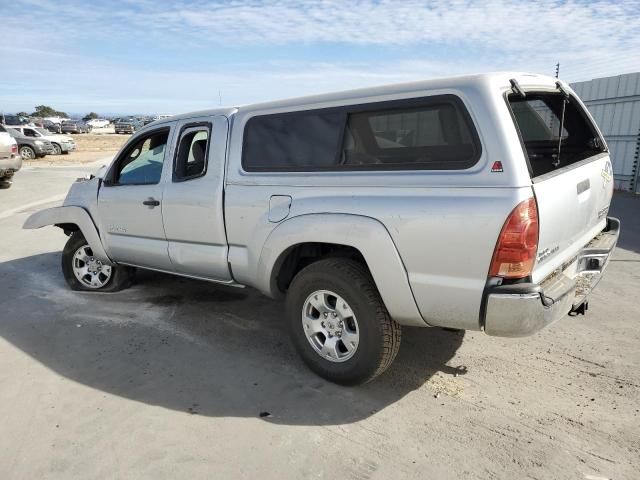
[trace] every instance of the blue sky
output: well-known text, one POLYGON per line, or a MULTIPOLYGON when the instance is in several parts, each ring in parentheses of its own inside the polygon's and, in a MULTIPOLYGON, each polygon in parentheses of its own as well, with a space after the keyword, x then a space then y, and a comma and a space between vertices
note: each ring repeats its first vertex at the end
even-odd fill
POLYGON ((561 77, 571 82, 640 70, 640 0, 602 1, 493 0, 482 2, 467 1, 367 0, 262 1, 142 0, 0 0, 3 40, 0 44, 0 112, 32 111, 35 105, 46 104, 67 112, 129 113, 177 113, 224 105, 235 105, 293 96, 466 73, 512 69, 553 75, 556 61, 561 63, 561 77))

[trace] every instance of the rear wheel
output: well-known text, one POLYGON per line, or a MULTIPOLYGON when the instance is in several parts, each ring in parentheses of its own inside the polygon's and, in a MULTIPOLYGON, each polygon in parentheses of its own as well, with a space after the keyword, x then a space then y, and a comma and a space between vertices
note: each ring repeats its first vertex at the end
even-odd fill
POLYGON ((391 319, 368 271, 363 265, 350 259, 330 258, 313 263, 299 272, 291 283, 287 296, 287 314, 289 331, 298 352, 309 367, 319 375, 332 382, 347 385, 354 385, 368 382, 384 372, 393 361, 399 349, 401 337, 401 327, 391 319))
POLYGON ((81 232, 76 232, 71 235, 62 252, 62 269, 65 279, 72 290, 85 291, 115 292, 129 287, 133 282, 135 274, 135 268, 124 266, 112 266, 106 265, 96 258, 91 248, 81 232))

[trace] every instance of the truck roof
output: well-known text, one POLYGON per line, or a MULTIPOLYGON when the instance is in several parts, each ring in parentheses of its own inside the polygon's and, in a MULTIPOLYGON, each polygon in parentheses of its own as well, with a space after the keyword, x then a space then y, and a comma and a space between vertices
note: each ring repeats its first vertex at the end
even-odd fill
POLYGON ((270 109, 294 107, 300 105, 310 105, 330 102, 334 102, 338 105, 367 97, 399 94, 415 92, 423 90, 443 89, 476 86, 480 84, 498 87, 509 86, 509 79, 516 78, 521 85, 531 85, 554 86, 556 79, 547 76, 522 72, 492 72, 486 73, 439 78, 403 83, 391 84, 320 94, 290 98, 233 107, 223 107, 186 113, 155 121, 153 125, 196 117, 214 115, 222 115, 230 117, 239 112, 260 111, 270 109))

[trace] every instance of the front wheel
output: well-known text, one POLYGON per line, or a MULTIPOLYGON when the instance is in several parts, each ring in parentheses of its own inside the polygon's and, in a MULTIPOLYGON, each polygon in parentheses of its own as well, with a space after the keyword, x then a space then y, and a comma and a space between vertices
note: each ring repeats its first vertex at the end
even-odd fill
POLYGON ((31 160, 36 158, 36 154, 34 149, 28 146, 21 146, 19 152, 21 156, 24 160, 31 160))
POLYGON ((115 292, 129 287, 133 282, 135 274, 135 268, 124 266, 111 266, 103 264, 100 260, 95 257, 91 248, 81 232, 75 232, 70 237, 63 250, 61 259, 63 275, 67 283, 72 290, 83 291, 115 292))
POLYGON ((59 144, 55 143, 52 143, 53 148, 54 152, 53 153, 54 155, 58 155, 62 154, 62 150, 59 144))
POLYGON ((366 267, 355 261, 343 258, 330 258, 313 263, 299 272, 291 283, 286 299, 288 327, 296 349, 306 363, 314 372, 328 380, 342 385, 355 385, 369 382, 385 371, 392 363, 399 349, 401 338, 401 327, 390 317, 366 267))

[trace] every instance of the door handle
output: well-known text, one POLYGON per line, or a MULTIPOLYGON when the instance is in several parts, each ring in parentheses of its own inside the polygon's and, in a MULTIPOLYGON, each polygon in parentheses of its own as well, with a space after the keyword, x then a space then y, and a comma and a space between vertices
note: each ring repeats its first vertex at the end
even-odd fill
POLYGON ((576 187, 577 187, 577 194, 579 195, 590 189, 590 183, 589 178, 578 183, 576 187))
POLYGON ((142 205, 153 207, 158 206, 160 205, 160 201, 156 200, 151 197, 149 199, 142 202, 144 204, 142 205))

